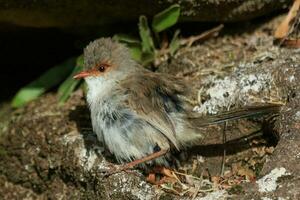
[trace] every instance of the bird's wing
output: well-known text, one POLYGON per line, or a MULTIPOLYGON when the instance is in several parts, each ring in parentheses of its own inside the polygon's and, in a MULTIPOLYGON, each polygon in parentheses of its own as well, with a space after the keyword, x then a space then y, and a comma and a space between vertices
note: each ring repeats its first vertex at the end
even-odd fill
POLYGON ((171 76, 165 78, 160 75, 149 72, 144 72, 142 73, 135 74, 125 80, 121 81, 122 89, 122 93, 126 95, 126 99, 123 103, 129 109, 134 111, 140 118, 144 120, 156 129, 160 131, 177 149, 179 149, 179 145, 177 140, 175 136, 175 130, 174 123, 169 113, 179 111, 181 108, 181 101, 179 95, 183 94, 185 89, 183 84, 179 81, 172 80, 171 76))

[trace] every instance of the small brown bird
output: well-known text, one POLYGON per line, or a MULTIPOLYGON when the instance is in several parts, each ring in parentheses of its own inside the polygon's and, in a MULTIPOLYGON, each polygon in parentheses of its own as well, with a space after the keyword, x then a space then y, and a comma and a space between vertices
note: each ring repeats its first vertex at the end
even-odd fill
POLYGON ((179 151, 194 144, 201 139, 205 140, 202 136, 200 128, 207 125, 221 123, 225 121, 248 117, 261 114, 265 114, 278 111, 279 105, 269 105, 246 108, 217 115, 208 116, 204 117, 198 113, 192 112, 193 107, 185 97, 191 94, 186 82, 179 78, 169 75, 156 73, 146 70, 131 58, 129 51, 125 46, 108 38, 101 38, 90 43, 84 50, 84 70, 73 77, 77 79, 84 78, 88 86, 87 99, 90 109, 93 129, 100 141, 103 142, 108 150, 115 155, 116 159, 121 163, 126 162, 131 162, 124 165, 122 169, 128 169, 138 164, 152 160, 155 164, 162 165, 168 165, 167 159, 167 155, 170 150, 175 150, 179 151))

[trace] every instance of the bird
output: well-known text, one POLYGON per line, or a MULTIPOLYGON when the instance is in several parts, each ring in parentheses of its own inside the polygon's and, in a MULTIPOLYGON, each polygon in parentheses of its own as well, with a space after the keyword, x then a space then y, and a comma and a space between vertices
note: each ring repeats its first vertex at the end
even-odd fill
POLYGON ((168 156, 174 151, 181 151, 191 146, 204 139, 201 127, 222 123, 226 121, 278 112, 279 108, 278 104, 271 104, 255 106, 250 106, 214 115, 204 116, 193 111, 194 105, 186 98, 192 93, 187 81, 173 75, 157 73, 146 69, 131 57, 129 49, 125 45, 113 40, 112 38, 99 38, 89 43, 84 50, 84 69, 73 77, 76 79, 84 79, 88 87, 86 98, 90 111, 93 130, 96 134, 99 141, 103 143, 105 148, 114 155, 117 161, 121 164, 119 170, 126 170, 135 167, 136 165, 153 164, 161 166, 169 166, 168 156))

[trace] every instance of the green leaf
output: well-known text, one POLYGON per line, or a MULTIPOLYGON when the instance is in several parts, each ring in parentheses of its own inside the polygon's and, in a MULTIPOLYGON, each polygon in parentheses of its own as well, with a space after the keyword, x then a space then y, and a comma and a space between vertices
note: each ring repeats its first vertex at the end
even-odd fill
POLYGON ((152 38, 150 29, 148 25, 147 18, 144 16, 140 16, 139 21, 139 25, 138 23, 140 37, 142 41, 142 48, 143 52, 147 52, 148 53, 153 52, 155 48, 154 45, 153 40, 152 38))
POLYGON ((58 89, 59 101, 60 104, 65 102, 70 96, 71 94, 79 84, 80 84, 81 80, 75 80, 73 77, 74 75, 83 70, 83 55, 82 55, 78 57, 76 61, 76 65, 73 70, 72 72, 66 80, 60 85, 58 89))
POLYGON ((24 87, 19 90, 14 97, 12 101, 12 106, 15 107, 20 107, 24 105, 28 102, 36 98, 42 94, 49 89, 55 86, 65 79, 68 74, 70 74, 75 64, 75 59, 73 58, 66 61, 59 65, 53 67, 47 71, 38 78, 24 87))
POLYGON ((113 39, 118 41, 122 43, 125 43, 128 48, 129 48, 130 52, 131 55, 133 59, 140 63, 141 63, 142 59, 142 53, 141 40, 140 42, 137 38, 124 34, 117 34, 115 35, 114 35, 113 39))
POLYGON ((132 36, 125 34, 117 34, 113 36, 113 40, 116 40, 122 43, 131 44, 139 44, 141 43, 140 40, 132 36))
POLYGON ((176 5, 173 5, 161 12, 157 14, 153 17, 152 26, 154 32, 158 33, 172 26, 177 23, 178 19, 180 15, 180 7, 178 4, 174 4, 176 5))
POLYGON ((127 45, 130 51, 130 53, 133 59, 140 63, 142 62, 142 50, 141 45, 133 44, 129 44, 127 45))
POLYGON ((180 32, 180 30, 176 30, 176 32, 174 34, 169 46, 170 52, 171 55, 173 56, 180 46, 180 42, 178 38, 178 36, 180 32))

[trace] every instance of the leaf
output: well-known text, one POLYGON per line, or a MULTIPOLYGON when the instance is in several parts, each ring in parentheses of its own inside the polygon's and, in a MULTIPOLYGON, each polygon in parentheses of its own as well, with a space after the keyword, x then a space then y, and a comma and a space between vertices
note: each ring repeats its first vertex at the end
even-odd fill
POLYGON ((65 79, 66 76, 70 73, 73 68, 75 64, 75 59, 71 58, 59 65, 53 67, 47 71, 38 78, 24 87, 19 90, 14 97, 12 101, 12 106, 15 107, 20 107, 24 105, 28 102, 36 98, 41 95, 46 91, 51 88, 55 86, 65 79))
POLYGON ((155 47, 154 46, 153 40, 152 38, 150 29, 148 25, 147 18, 144 16, 140 16, 139 21, 139 25, 138 23, 140 37, 142 41, 142 48, 143 52, 149 53, 154 51, 155 47))
POLYGON ((142 52, 141 41, 131 36, 124 34, 118 34, 114 35, 113 39, 118 41, 122 43, 125 43, 128 48, 133 59, 140 63, 142 62, 142 52))
POLYGON ((73 77, 75 74, 83 70, 83 55, 82 55, 78 57, 76 61, 76 65, 73 70, 72 72, 66 80, 60 85, 58 89, 59 101, 60 104, 65 102, 69 97, 76 87, 80 84, 81 80, 75 80, 73 77))
POLYGON ((176 32, 174 34, 169 46, 170 52, 171 55, 173 56, 180 46, 180 42, 178 38, 178 36, 180 32, 180 30, 176 30, 176 32))
POLYGON ((132 36, 125 34, 117 34, 113 36, 113 40, 116 40, 122 43, 131 44, 139 44, 141 43, 140 40, 132 36))
POLYGON ((178 19, 180 15, 180 6, 177 4, 175 4, 173 5, 161 12, 157 14, 153 17, 152 26, 154 32, 158 33, 172 26, 177 23, 178 19))
POLYGON ((131 55, 133 59, 140 63, 142 62, 142 50, 141 45, 129 44, 128 47, 130 51, 131 55))

